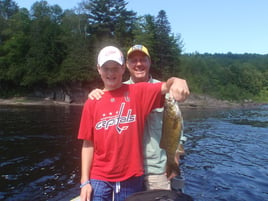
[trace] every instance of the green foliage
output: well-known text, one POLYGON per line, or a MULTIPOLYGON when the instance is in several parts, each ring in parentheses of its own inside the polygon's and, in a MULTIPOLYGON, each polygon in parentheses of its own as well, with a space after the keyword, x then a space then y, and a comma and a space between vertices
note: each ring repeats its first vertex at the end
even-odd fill
POLYGON ((267 103, 268 101, 268 87, 264 87, 260 92, 259 95, 254 97, 253 100, 264 103, 267 103))
POLYGON ((186 77, 193 92, 206 93, 221 99, 236 100, 246 100, 261 97, 260 99, 265 100, 267 84, 268 67, 267 63, 268 59, 268 55, 244 54, 245 55, 231 54, 206 54, 202 55, 198 54, 193 54, 189 55, 183 55, 182 58, 181 73, 186 77))
POLYGON ((14 15, 16 13, 17 13, 19 8, 18 7, 16 3, 17 2, 15 2, 11 0, 1 0, 0 3, 0 17, 7 20, 8 19, 14 15))
POLYGON ((53 6, 49 6, 46 1, 40 1, 42 2, 37 2, 33 5, 31 10, 32 16, 31 24, 29 34, 30 39, 29 42, 29 48, 26 56, 25 69, 26 71, 21 83, 24 86, 30 87, 34 85, 48 85, 53 82, 55 73, 58 73, 60 65, 64 59, 66 46, 62 41, 63 32, 61 28, 58 24, 62 15, 61 9, 56 9, 57 7, 53 6))
POLYGON ((246 54, 186 54, 182 55, 183 42, 179 33, 173 34, 165 10, 160 10, 156 17, 149 14, 142 16, 136 16, 136 12, 126 9, 126 0, 86 0, 79 4, 76 10, 63 10, 57 5, 49 5, 47 1, 42 0, 34 3, 29 12, 26 8, 20 9, 13 0, 1 0, 0 5, 0 96, 11 95, 28 92, 37 88, 62 87, 66 88, 74 83, 95 83, 100 80, 96 68, 96 59, 97 53, 104 45, 116 45, 125 53, 133 44, 144 44, 149 50, 152 61, 151 73, 156 78, 164 80, 168 77, 175 76, 186 79, 192 92, 208 94, 221 99, 236 100, 245 100, 268 101, 268 55, 246 54))
POLYGON ((126 8, 127 3, 123 0, 87 0, 83 2, 83 5, 88 22, 89 25, 87 31, 88 35, 96 39, 95 42, 96 48, 101 48, 106 45, 105 42, 112 43, 116 44, 123 47, 132 36, 133 23, 135 19, 136 14, 132 11, 128 11, 126 8))
POLYGON ((169 23, 165 11, 161 10, 156 17, 149 15, 142 16, 138 18, 138 20, 135 25, 134 34, 134 42, 128 46, 133 46, 133 43, 137 44, 142 44, 146 46, 150 51, 152 62, 152 68, 151 70, 153 75, 159 79, 164 80, 171 75, 178 76, 180 73, 179 65, 180 65, 181 44, 180 34, 175 36, 171 32, 170 24, 169 23))

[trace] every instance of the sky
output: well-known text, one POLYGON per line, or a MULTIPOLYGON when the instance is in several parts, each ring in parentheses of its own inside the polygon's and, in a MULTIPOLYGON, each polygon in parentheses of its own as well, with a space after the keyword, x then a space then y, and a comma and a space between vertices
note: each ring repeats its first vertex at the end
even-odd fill
MULTIPOLYGON (((230 52, 236 54, 252 53, 263 54, 268 54, 268 0, 125 0, 129 3, 126 8, 135 12, 139 15, 149 14, 157 17, 159 10, 164 10, 171 25, 171 32, 174 34, 180 34, 184 45, 183 49, 183 53, 221 53, 225 54, 230 52)), ((51 5, 57 4, 63 9, 73 9, 83 0, 46 0, 51 5)), ((36 0, 13 0, 21 7, 25 7, 30 10, 31 7, 36 0)))

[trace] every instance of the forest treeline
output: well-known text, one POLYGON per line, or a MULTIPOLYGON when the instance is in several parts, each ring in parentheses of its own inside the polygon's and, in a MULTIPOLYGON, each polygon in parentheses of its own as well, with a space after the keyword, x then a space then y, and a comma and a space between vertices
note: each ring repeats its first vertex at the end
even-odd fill
POLYGON ((25 8, 20 8, 14 0, 0 0, 0 97, 19 95, 37 90, 43 90, 57 88, 67 89, 74 85, 81 86, 85 83, 100 83, 96 69, 96 56, 98 51, 106 45, 115 45, 125 52, 134 44, 143 44, 148 47, 152 60, 152 75, 162 81, 171 76, 176 76, 187 79, 191 92, 210 95, 221 99, 236 100, 250 99, 268 102, 268 55, 250 54, 201 54, 197 52, 189 54, 183 54, 183 41, 179 33, 173 34, 166 12, 161 9, 156 17, 150 14, 139 16, 135 12, 126 8, 127 2, 123 0, 84 0, 73 9, 64 10, 58 5, 50 5, 45 1, 36 1, 29 10, 25 8))

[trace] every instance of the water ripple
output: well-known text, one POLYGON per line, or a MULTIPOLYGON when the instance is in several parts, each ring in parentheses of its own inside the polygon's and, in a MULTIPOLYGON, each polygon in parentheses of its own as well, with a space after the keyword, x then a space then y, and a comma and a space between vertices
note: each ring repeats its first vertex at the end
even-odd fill
MULTIPOLYGON (((189 194, 197 201, 231 201, 261 201, 268 200, 268 173, 267 169, 268 165, 268 106, 264 106, 255 109, 223 110, 182 110, 185 122, 185 134, 188 139, 185 144, 186 155, 181 162, 181 167, 185 176, 185 193, 189 194)), ((69 200, 79 194, 80 166, 80 157, 81 143, 76 139, 82 107, 22 107, 8 106, 0 108, 0 173, 0 200, 6 201, 35 200, 43 201, 47 200, 54 201, 69 200)))

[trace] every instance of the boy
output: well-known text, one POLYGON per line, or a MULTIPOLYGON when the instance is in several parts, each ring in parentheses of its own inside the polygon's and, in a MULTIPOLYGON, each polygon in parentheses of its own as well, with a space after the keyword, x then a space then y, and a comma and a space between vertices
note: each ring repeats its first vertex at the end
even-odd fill
POLYGON ((111 46, 107 46, 101 50, 98 56, 98 63, 97 68, 102 80, 104 84, 104 93, 101 100, 87 100, 84 106, 79 130, 78 139, 83 140, 81 158, 82 162, 81 181, 81 192, 80 196, 82 201, 90 200, 92 196, 94 200, 109 200, 122 201, 132 194, 143 190, 143 152, 142 143, 144 127, 146 117, 152 109, 162 107, 164 102, 164 94, 169 92, 171 97, 177 100, 181 98, 179 92, 179 86, 181 80, 177 78, 170 78, 167 82, 151 84, 152 83, 141 83, 133 85, 122 84, 122 79, 125 69, 124 58, 122 53, 118 48, 111 46))

